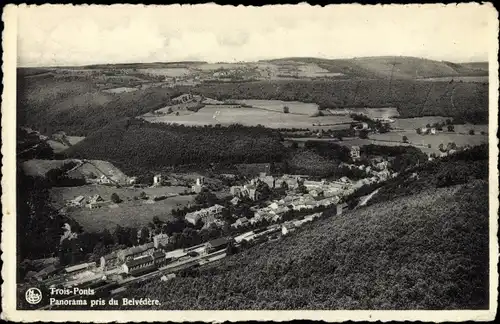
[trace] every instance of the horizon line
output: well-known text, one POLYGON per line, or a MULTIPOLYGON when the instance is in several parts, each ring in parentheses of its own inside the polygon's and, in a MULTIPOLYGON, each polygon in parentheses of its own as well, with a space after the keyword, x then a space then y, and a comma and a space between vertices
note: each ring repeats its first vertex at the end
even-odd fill
POLYGON ((193 60, 162 61, 139 62, 135 61, 110 63, 101 63, 61 65, 20 65, 16 66, 16 69, 23 68, 81 68, 97 66, 107 66, 105 65, 114 66, 122 65, 145 64, 230 64, 253 63, 278 60, 316 59, 329 61, 338 60, 351 60, 362 59, 385 58, 413 58, 438 62, 448 62, 456 64, 479 63, 489 63, 489 60, 482 60, 460 61, 461 62, 433 59, 419 56, 397 55, 380 55, 378 56, 343 57, 335 58, 330 58, 310 56, 300 56, 284 57, 266 58, 254 60, 224 61, 215 61, 193 60))

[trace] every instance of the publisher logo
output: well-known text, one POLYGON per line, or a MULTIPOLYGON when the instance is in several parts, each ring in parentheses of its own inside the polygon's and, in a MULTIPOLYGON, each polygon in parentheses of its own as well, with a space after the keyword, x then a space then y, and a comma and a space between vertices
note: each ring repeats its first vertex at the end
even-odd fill
POLYGON ((38 304, 42 299, 42 292, 37 288, 30 288, 26 291, 25 296, 25 298, 28 303, 34 305, 38 304))

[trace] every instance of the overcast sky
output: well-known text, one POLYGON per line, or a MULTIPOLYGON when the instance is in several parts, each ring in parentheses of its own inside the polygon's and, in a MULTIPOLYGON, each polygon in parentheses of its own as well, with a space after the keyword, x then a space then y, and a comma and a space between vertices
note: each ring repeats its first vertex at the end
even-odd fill
POLYGON ((312 7, 308 5, 288 6, 242 7, 208 5, 182 6, 125 6, 121 5, 105 6, 20 6, 18 20, 18 65, 25 66, 81 65, 100 63, 147 62, 168 61, 199 60, 211 62, 253 61, 263 59, 285 57, 304 57, 343 58, 386 55, 414 56, 458 62, 488 60, 488 50, 491 46, 495 17, 491 6, 461 4, 457 6, 428 5, 420 6, 344 6, 312 7))

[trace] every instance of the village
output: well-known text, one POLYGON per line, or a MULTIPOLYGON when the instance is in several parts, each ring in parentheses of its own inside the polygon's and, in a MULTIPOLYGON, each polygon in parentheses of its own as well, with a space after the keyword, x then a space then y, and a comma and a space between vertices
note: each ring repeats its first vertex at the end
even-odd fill
MULTIPOLYGON (((218 229, 222 233, 230 233, 193 246, 172 249, 173 236, 162 232, 148 231, 145 243, 112 251, 100 257, 99 261, 87 262, 69 266, 63 268, 51 265, 36 273, 30 273, 25 277, 27 281, 35 280, 48 287, 60 287, 64 288, 108 285, 112 282, 117 292, 123 291, 126 284, 147 276, 158 275, 163 280, 168 280, 174 276, 177 271, 215 261, 240 249, 279 239, 318 219, 347 212, 351 208, 357 208, 347 204, 348 197, 358 189, 366 185, 383 182, 398 175, 390 169, 390 162, 376 157, 369 165, 342 163, 341 167, 356 168, 365 172, 369 177, 354 181, 345 176, 335 180, 320 179, 313 180, 303 175, 270 175, 264 172, 238 185, 231 186, 224 205, 218 203, 191 211, 185 213, 183 217, 185 224, 199 230, 218 229), (248 215, 239 217, 231 213, 242 203, 250 206, 248 215), (271 192, 280 192, 278 196, 268 194, 271 192)), ((110 197, 107 201, 98 194, 87 197, 79 196, 66 202, 68 207, 89 209, 108 208, 113 204, 119 203, 119 197, 110 197)), ((204 177, 198 177, 190 189, 191 193, 200 195, 209 191, 204 177)), ((76 240, 78 235, 74 233, 69 225, 65 223, 64 232, 60 242, 76 240)), ((164 178, 160 173, 153 177, 152 187, 157 188, 163 186, 164 178)), ((353 163, 361 159, 359 147, 353 146, 350 153, 353 163)), ((94 180, 100 185, 112 185, 111 181, 104 176, 94 180)), ((146 197, 152 201, 170 198, 168 194, 162 196, 146 197)), ((129 178, 128 182, 131 187, 135 185, 135 178, 129 178)), ((140 228, 137 234, 138 242, 142 234, 140 228)))

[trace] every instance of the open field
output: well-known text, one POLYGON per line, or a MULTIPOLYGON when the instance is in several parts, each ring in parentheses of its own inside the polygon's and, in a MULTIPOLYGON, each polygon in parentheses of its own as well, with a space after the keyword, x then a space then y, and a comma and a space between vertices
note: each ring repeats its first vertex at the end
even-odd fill
POLYGON ((127 183, 128 177, 119 169, 109 162, 100 160, 88 160, 84 161, 77 159, 53 160, 31 159, 33 160, 28 160, 22 163, 22 168, 26 175, 30 176, 45 177, 48 172, 53 169, 59 168, 68 163, 75 163, 81 165, 70 171, 68 175, 72 177, 89 179, 90 178, 97 178, 104 175, 117 182, 122 184, 127 183))
MULTIPOLYGON (((55 140, 49 139, 48 141, 47 139, 47 144, 52 148, 55 153, 59 153, 65 150, 71 146, 67 145, 55 140)), ((76 144, 85 138, 86 137, 80 136, 65 136, 66 140, 72 145, 76 144)))
POLYGON ((133 92, 138 90, 138 88, 132 87, 118 87, 120 88, 115 88, 103 90, 103 92, 111 93, 113 94, 117 94, 127 92, 133 92))
POLYGON ((184 68, 151 68, 149 69, 138 69, 138 73, 139 72, 143 74, 147 74, 156 76, 173 77, 179 77, 188 75, 191 73, 190 69, 184 68))
POLYGON ((283 107, 286 106, 289 108, 289 113, 295 114, 306 115, 310 116, 318 111, 318 105, 314 103, 306 103, 294 101, 268 100, 262 100, 244 99, 242 100, 233 100, 238 103, 249 105, 255 108, 260 108, 274 111, 279 112, 283 112, 283 107))
POLYGON ((344 137, 342 141, 331 138, 321 138, 321 139, 313 137, 295 138, 290 138, 286 140, 301 142, 308 141, 331 141, 348 147, 355 146, 360 146, 372 144, 388 146, 416 146, 425 153, 429 154, 434 153, 439 154, 439 144, 443 143, 446 147, 447 143, 453 142, 459 147, 467 145, 474 146, 489 142, 488 141, 488 134, 482 135, 477 130, 475 135, 466 134, 454 132, 439 132, 435 135, 418 135, 415 130, 400 130, 382 134, 370 134, 368 139, 362 139, 355 137, 344 137), (408 143, 403 143, 402 139, 405 135, 408 139, 408 143), (428 146, 430 144, 430 149, 428 146))
POLYGON ((287 114, 256 108, 228 108, 222 105, 208 105, 193 114, 178 116, 173 115, 148 117, 150 116, 143 116, 144 119, 150 122, 174 123, 188 125, 213 125, 218 124, 227 125, 237 123, 249 126, 261 125, 271 128, 309 128, 318 129, 322 127, 313 127, 312 124, 326 124, 345 123, 353 120, 348 116, 336 116, 310 117, 306 115, 287 114), (215 120, 213 117, 218 110, 219 112, 215 120))
POLYGON ((143 191, 149 196, 160 195, 166 195, 169 193, 179 193, 185 191, 185 187, 132 188, 117 188, 112 186, 96 185, 87 185, 78 187, 51 188, 50 192, 52 203, 56 208, 60 208, 64 206, 65 201, 72 199, 80 195, 87 196, 98 194, 105 200, 109 200, 112 193, 115 193, 124 201, 119 204, 90 210, 84 207, 80 208, 73 208, 67 212, 73 218, 88 231, 99 231, 103 229, 113 230, 116 225, 138 227, 146 224, 151 221, 153 217, 157 216, 163 220, 167 220, 171 209, 186 206, 193 201, 194 196, 190 195, 170 197, 153 203, 145 200, 132 200, 136 197, 143 191))

